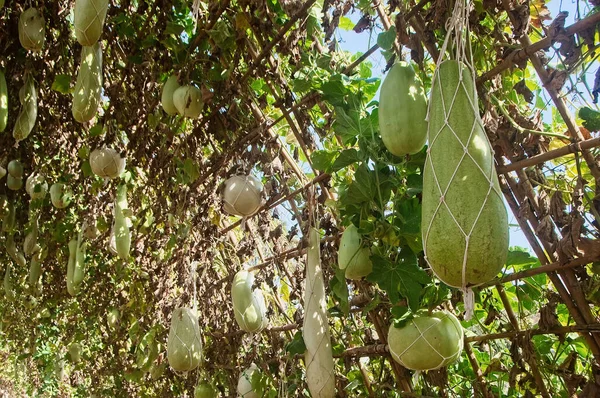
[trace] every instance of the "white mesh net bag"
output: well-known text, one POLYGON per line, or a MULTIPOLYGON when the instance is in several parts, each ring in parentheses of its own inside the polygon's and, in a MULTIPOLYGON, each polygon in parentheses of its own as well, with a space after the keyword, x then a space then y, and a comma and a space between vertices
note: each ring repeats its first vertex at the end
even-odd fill
POLYGON ((98 41, 101 36, 108 9, 108 0, 76 0, 74 10, 74 24, 77 41, 83 46, 92 46, 98 41))
POLYGON ((486 135, 479 113, 468 35, 469 4, 464 0, 456 2, 452 17, 447 24, 448 35, 442 48, 433 80, 428 113, 428 138, 429 146, 424 172, 422 219, 422 239, 426 258, 434 273, 446 284, 464 289, 467 319, 472 314, 473 298, 471 287, 484 283, 494 278, 504 265, 508 249, 508 219, 495 169, 493 151, 486 135), (443 60, 451 37, 455 53, 454 59, 443 60))
POLYGON ((460 357, 462 352, 464 335, 463 329, 456 317, 445 311, 440 311, 427 315, 419 315, 409 321, 404 327, 397 328, 393 325, 389 328, 388 341, 390 353, 395 361, 409 369, 420 371, 434 370, 450 364, 460 357))

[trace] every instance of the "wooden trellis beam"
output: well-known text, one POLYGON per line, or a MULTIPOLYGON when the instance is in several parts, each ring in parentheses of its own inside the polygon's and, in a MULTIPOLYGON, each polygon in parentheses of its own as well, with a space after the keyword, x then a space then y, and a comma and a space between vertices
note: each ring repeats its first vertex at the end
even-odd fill
MULTIPOLYGON (((477 78, 477 84, 480 84, 490 79, 496 75, 510 68, 515 64, 528 58, 533 55, 538 51, 547 48, 552 45, 552 39, 549 37, 545 37, 537 42, 523 47, 510 53, 503 61, 487 72, 486 72, 477 78)), ((600 22, 600 13, 595 13, 565 28, 565 34, 568 36, 579 33, 584 30, 593 27, 600 22)))
POLYGON ((511 339, 518 336, 549 335, 553 334, 556 335, 562 335, 570 333, 580 333, 584 332, 595 333, 600 333, 600 323, 596 323, 583 326, 566 326, 554 328, 546 330, 542 329, 534 329, 514 331, 509 331, 500 333, 496 333, 478 336, 471 336, 465 337, 465 341, 471 343, 502 339, 511 339))
POLYGON ((588 140, 575 142, 566 146, 537 155, 517 162, 502 166, 497 166, 497 171, 499 174, 503 174, 543 163, 573 153, 577 153, 583 150, 589 149, 600 146, 600 137, 596 137, 588 140))
POLYGON ((563 264, 559 261, 537 267, 514 273, 498 279, 492 280, 477 287, 481 289, 499 284, 502 284, 541 274, 553 272, 563 269, 570 268, 574 268, 586 265, 596 261, 600 260, 600 257, 596 256, 586 257, 578 258, 563 264))

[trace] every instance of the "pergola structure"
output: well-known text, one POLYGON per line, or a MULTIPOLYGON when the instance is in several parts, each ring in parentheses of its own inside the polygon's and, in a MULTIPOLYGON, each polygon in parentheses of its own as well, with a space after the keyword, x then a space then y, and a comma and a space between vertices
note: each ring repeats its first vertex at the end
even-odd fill
MULTIPOLYGON (((75 201, 67 210, 56 210, 46 201, 39 210, 40 237, 49 251, 43 266, 43 291, 34 296, 25 282, 27 269, 15 269, 16 300, 1 300, 2 328, 0 347, 17 379, 0 371, 3 387, 16 393, 42 391, 62 396, 166 396, 190 394, 199 377, 213 382, 223 396, 234 396, 239 372, 254 361, 267 377, 264 390, 280 396, 306 396, 301 353, 302 298, 308 213, 316 211, 320 219, 322 259, 329 300, 331 337, 336 359, 337 396, 543 396, 597 396, 600 392, 600 324, 598 320, 600 189, 600 138, 591 120, 585 129, 574 113, 591 96, 577 92, 585 72, 595 67, 599 13, 586 12, 594 3, 579 2, 579 21, 567 27, 561 17, 546 21, 543 2, 486 1, 474 3, 470 19, 482 118, 495 153, 500 184, 507 203, 534 253, 512 251, 503 275, 478 288, 474 319, 463 320, 461 292, 445 290, 435 279, 421 288, 443 299, 421 296, 421 309, 434 303, 454 310, 467 330, 462 358, 448 368, 416 376, 391 359, 385 338, 398 309, 407 307, 406 295, 393 298, 378 276, 358 281, 340 280, 337 270, 337 249, 344 226, 370 219, 364 233, 377 245, 408 245, 400 224, 382 232, 386 216, 368 204, 370 199, 344 206, 335 205, 350 189, 360 166, 389 169, 393 201, 408 201, 420 210, 418 184, 425 153, 400 159, 387 154, 378 135, 347 132, 373 117, 379 80, 371 79, 369 57, 381 49, 389 61, 411 58, 428 89, 453 3, 446 0, 374 1, 308 0, 191 2, 177 0, 111 1, 103 34, 103 107, 94 123, 79 125, 71 115, 72 92, 82 47, 74 40, 70 0, 24 2, 7 0, 0 12, 0 68, 6 75, 10 103, 8 128, 0 137, 0 166, 20 158, 26 174, 43 173, 49 182, 64 181, 74 187, 75 201), (196 298, 205 347, 201 371, 178 375, 168 367, 165 350, 171 312, 179 306, 189 306, 196 298), (244 266, 253 270, 269 301, 269 327, 259 334, 245 334, 234 321, 230 295, 232 276, 244 266), (257 213, 242 220, 224 213, 220 194, 223 181, 233 174, 255 174, 265 184, 265 201, 257 213), (161 86, 172 72, 203 89, 204 111, 197 120, 165 115, 160 105, 161 86), (133 218, 132 258, 126 263, 108 251, 114 192, 121 181, 127 182, 133 218), (68 242, 84 222, 98 227, 88 238, 88 275, 80 294, 70 298, 64 286, 68 242), (38 89, 38 116, 32 135, 16 147, 11 132, 19 110, 18 93, 27 72, 35 78, 38 89), (363 16, 355 30, 367 35, 378 25, 386 35, 363 54, 351 56, 338 48, 335 32, 352 11, 363 16), (88 152, 105 144, 118 150, 127 158, 127 173, 119 180, 103 181, 89 173, 88 152), (27 52, 18 41, 18 15, 30 5, 40 8, 46 20, 46 45, 40 53, 27 52), (58 384, 49 374, 74 340, 83 344, 83 361, 66 365, 68 375, 58 384), (105 315, 115 307, 121 314, 116 330, 107 327, 105 315), (359 101, 359 115, 346 114, 344 102, 359 101), (528 105, 527 95, 540 99, 541 106, 528 105)), ((20 244, 29 221, 29 199, 25 191, 9 191, 2 182, 0 189, 17 206, 20 244)), ((416 253, 420 269, 429 270, 421 252, 416 253)), ((12 260, 0 250, 0 265, 12 260)), ((591 91, 600 93, 600 80, 591 91)))

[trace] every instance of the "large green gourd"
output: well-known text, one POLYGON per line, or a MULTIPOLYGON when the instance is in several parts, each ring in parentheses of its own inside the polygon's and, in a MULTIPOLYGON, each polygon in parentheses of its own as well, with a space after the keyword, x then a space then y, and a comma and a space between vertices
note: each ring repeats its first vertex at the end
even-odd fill
POLYGON ((495 168, 493 154, 480 118, 473 76, 465 66, 455 61, 445 61, 439 67, 434 78, 430 102, 428 140, 430 145, 424 171, 422 218, 423 244, 427 260, 435 274, 445 283, 451 286, 464 288, 487 282, 497 275, 506 260, 508 245, 508 231, 507 212, 504 206, 495 168))
POLYGON ((102 33, 108 7, 108 0, 76 0, 74 10, 74 24, 77 41, 83 46, 93 46, 99 39, 102 33))
POLYGON ((6 129, 8 114, 8 92, 6 80, 3 72, 0 69, 0 132, 2 132, 6 129))
POLYGON ((75 87, 72 108, 72 114, 76 121, 83 123, 90 121, 94 118, 101 101, 102 79, 102 50, 100 44, 97 43, 90 47, 83 47, 81 54, 81 65, 79 70, 75 87))
POLYGON ((13 138, 17 141, 17 145, 21 141, 27 138, 33 129, 37 118, 38 105, 37 98, 37 93, 33 77, 28 74, 25 79, 24 85, 19 92, 19 98, 22 106, 13 130, 13 138))
POLYGON ((387 149, 396 156, 402 156, 419 152, 425 144, 427 136, 427 99, 421 83, 411 66, 403 61, 394 65, 382 83, 378 110, 380 134, 387 149))

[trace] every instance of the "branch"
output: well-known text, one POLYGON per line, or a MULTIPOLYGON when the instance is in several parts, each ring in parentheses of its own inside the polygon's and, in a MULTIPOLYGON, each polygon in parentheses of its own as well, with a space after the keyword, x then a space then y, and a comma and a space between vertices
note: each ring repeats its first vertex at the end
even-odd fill
POLYGON ((594 333, 600 333, 600 323, 593 324, 589 324, 584 326, 567 326, 555 328, 547 330, 539 329, 534 329, 519 331, 512 331, 476 336, 465 337, 465 342, 468 343, 502 339, 510 338, 511 339, 517 336, 554 334, 559 335, 571 333, 583 333, 587 332, 594 333))
MULTIPOLYGON (((480 76, 477 80, 477 84, 479 85, 505 70, 506 70, 513 66, 514 64, 526 59, 538 51, 548 47, 552 45, 552 40, 549 36, 535 43, 513 52, 507 56, 503 62, 495 66, 494 68, 480 76)), ((565 29, 565 35, 572 35, 594 26, 600 22, 600 13, 596 13, 579 21, 565 29)))
POLYGON ((568 145, 539 155, 533 156, 527 159, 504 166, 498 166, 497 169, 498 174, 505 174, 509 172, 543 163, 569 154, 578 152, 600 146, 600 137, 599 137, 573 143, 568 145))

